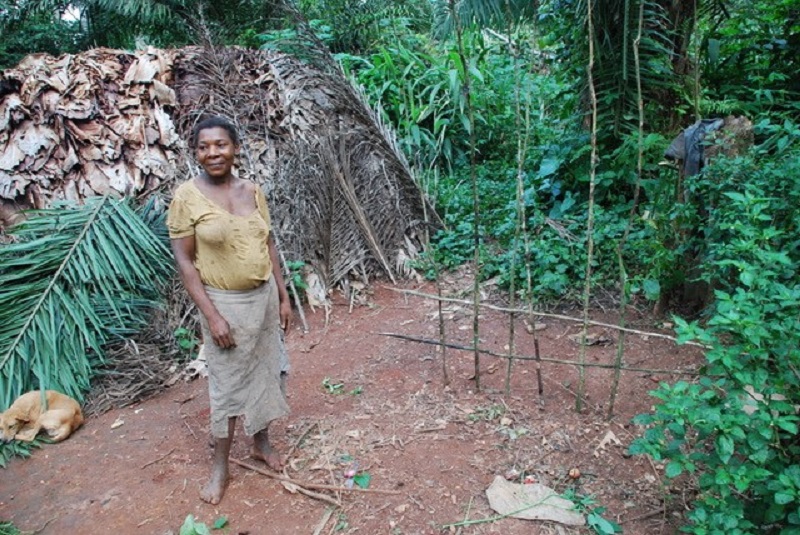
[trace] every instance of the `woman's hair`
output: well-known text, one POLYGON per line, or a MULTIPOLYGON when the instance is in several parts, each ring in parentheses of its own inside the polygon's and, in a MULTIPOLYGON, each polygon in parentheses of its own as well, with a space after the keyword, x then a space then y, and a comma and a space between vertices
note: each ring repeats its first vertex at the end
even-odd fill
POLYGON ((218 116, 210 116, 197 123, 193 129, 190 141, 191 147, 196 147, 199 134, 202 130, 219 127, 225 129, 229 135, 234 145, 238 146, 240 143, 238 133, 235 127, 225 118, 218 116))

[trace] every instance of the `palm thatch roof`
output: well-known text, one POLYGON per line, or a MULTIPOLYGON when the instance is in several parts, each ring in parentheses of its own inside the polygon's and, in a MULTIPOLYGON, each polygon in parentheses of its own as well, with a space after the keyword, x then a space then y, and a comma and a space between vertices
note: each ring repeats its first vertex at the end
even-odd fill
POLYGON ((150 49, 134 52, 101 48, 57 58, 34 54, 0 75, 0 230, 15 221, 19 208, 46 208, 59 199, 83 200, 105 194, 142 197, 158 194, 168 197, 174 186, 197 172, 186 141, 194 124, 205 114, 225 115, 237 125, 244 140, 239 172, 262 186, 268 196, 279 243, 287 258, 311 263, 330 286, 351 273, 367 274, 381 272, 392 278, 403 271, 403 262, 416 251, 420 225, 432 214, 392 136, 353 86, 339 73, 325 72, 279 52, 191 47, 177 50, 150 49))

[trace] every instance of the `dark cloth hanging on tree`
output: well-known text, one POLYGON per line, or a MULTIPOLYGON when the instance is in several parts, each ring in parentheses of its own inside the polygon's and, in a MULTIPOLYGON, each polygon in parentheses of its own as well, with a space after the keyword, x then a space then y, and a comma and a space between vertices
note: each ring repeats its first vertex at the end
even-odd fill
POLYGON ((718 118, 716 119, 706 119, 698 121, 691 126, 687 128, 676 137, 664 153, 665 157, 677 161, 683 162, 682 170, 685 176, 692 176, 698 174, 701 170, 704 164, 704 140, 707 133, 715 131, 721 128, 724 123, 723 119, 718 118))

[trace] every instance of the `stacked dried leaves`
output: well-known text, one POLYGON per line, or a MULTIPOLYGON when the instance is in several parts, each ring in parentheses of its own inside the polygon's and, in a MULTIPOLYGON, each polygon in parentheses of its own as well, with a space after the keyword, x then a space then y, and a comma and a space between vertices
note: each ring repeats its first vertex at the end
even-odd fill
POLYGON ((116 50, 96 49, 77 55, 67 55, 57 58, 44 55, 30 55, 15 69, 4 71, 0 85, 0 196, 7 207, 49 207, 57 199, 77 200, 114 191, 124 196, 152 191, 174 178, 180 139, 167 110, 175 105, 175 93, 169 86, 174 53, 152 49, 134 54, 116 50))
POLYGON ((157 192, 168 194, 176 184, 197 172, 187 142, 192 126, 205 114, 219 114, 233 120, 244 140, 239 172, 261 185, 267 193, 280 246, 288 259, 304 261, 314 266, 329 286, 352 274, 382 272, 392 277, 405 271, 403 263, 416 252, 418 228, 425 219, 425 202, 392 138, 350 83, 338 72, 326 73, 279 52, 191 47, 172 51, 152 49, 132 53, 104 48, 58 58, 42 55, 29 56, 16 68, 1 73, 0 84, 0 225, 11 224, 20 208, 47 207, 56 199, 78 199, 110 193, 144 196, 157 192))

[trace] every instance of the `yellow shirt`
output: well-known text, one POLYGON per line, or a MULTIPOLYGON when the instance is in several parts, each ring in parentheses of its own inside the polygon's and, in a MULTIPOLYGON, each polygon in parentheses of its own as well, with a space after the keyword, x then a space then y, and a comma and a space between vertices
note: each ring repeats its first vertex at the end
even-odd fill
POLYGON ((257 186, 255 196, 256 208, 250 215, 244 216, 233 215, 209 199, 198 189, 192 179, 178 186, 169 209, 167 221, 170 239, 195 236, 195 265, 204 284, 221 290, 247 290, 257 287, 269 279, 272 269, 267 242, 272 227, 264 193, 257 186))

